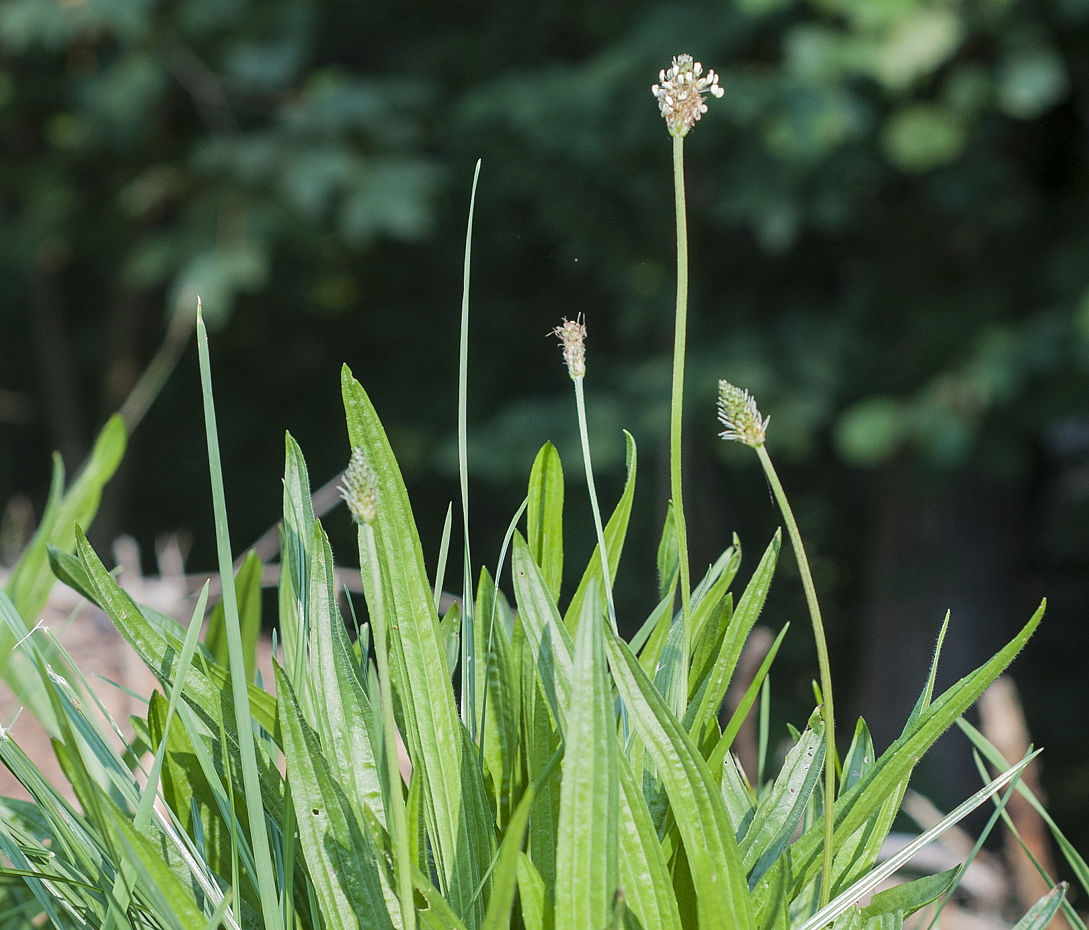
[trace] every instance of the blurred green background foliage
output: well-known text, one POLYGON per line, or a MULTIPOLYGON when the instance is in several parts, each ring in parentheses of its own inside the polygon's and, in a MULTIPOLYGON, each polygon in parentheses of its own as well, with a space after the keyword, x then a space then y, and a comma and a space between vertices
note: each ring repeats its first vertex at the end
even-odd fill
MULTIPOLYGON (((737 530, 752 562, 776 527, 776 514, 753 457, 716 441, 713 398, 719 376, 751 389, 771 419, 769 438, 812 553, 834 647, 834 671, 883 744, 894 736, 922 679, 944 610, 954 611, 946 680, 983 660, 1048 595, 1050 616, 1016 672, 1045 761, 1051 808, 1085 849, 1089 762, 1080 727, 1089 717, 1089 133, 1089 0, 739 0, 735 2, 359 3, 342 0, 7 0, 0 11, 0 503, 10 501, 0 535, 9 560, 46 491, 51 448, 74 470, 106 416, 126 399, 178 313, 191 320, 198 292, 209 321, 233 533, 239 549, 261 535, 278 513, 284 427, 302 443, 316 484, 344 467, 348 453, 338 395, 338 363, 348 361, 382 411, 413 495, 427 553, 435 553, 447 502, 456 498, 456 346, 464 224, 473 164, 483 158, 474 242, 469 405, 475 557, 493 563, 539 444, 555 440, 571 476, 568 540, 590 540, 569 382, 548 330, 562 317, 585 313, 589 329, 587 394, 599 486, 608 506, 623 480, 623 426, 640 440, 639 525, 620 577, 620 618, 634 627, 652 604, 654 548, 668 493, 666 431, 674 276, 670 142, 649 91, 659 69, 684 50, 720 72, 724 90, 686 144, 692 272, 686 435, 689 526, 694 567, 708 563, 737 530)), ((191 344, 136 432, 93 535, 103 547, 121 531, 137 536, 149 561, 156 536, 175 531, 190 542, 189 569, 208 570, 214 559, 195 358, 191 344)), ((812 659, 805 635, 795 635, 781 672, 805 719, 812 659)), ((768 620, 801 619, 801 592, 784 561, 768 620)), ((350 554, 348 519, 331 518, 333 541, 350 554)))

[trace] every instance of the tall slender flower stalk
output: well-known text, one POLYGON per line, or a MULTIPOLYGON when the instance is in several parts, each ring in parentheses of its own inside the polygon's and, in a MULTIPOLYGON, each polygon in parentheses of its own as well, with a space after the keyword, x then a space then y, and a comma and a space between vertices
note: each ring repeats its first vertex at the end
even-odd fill
POLYGON ((683 139, 708 108, 702 97, 707 93, 720 98, 724 92, 713 69, 704 76, 702 64, 685 53, 674 58, 671 67, 660 71, 659 82, 651 87, 673 141, 673 167, 677 240, 677 281, 670 423, 670 489, 678 547, 678 564, 681 593, 684 661, 680 662, 679 712, 683 715, 688 693, 688 660, 690 653, 691 584, 682 488, 681 450, 685 355, 687 331, 688 267, 687 227, 683 159, 683 139))
POLYGON ((718 435, 725 440, 738 441, 755 449, 787 527, 803 586, 814 634, 821 687, 822 715, 825 726, 825 767, 824 842, 820 896, 820 907, 829 903, 833 849, 835 787, 836 783, 834 708, 830 664, 822 617, 810 568, 797 523, 782 485, 765 446, 766 432, 770 417, 762 418, 755 401, 749 393, 721 379, 718 384, 718 417, 725 429, 718 435))
POLYGON ((587 330, 581 314, 574 322, 564 318, 561 324, 553 329, 553 333, 562 343, 564 360, 575 389, 577 413, 585 474, 597 538, 609 617, 613 630, 617 631, 617 621, 613 596, 611 574, 594 480, 589 445, 583 386, 586 369, 585 358, 585 342, 587 330))

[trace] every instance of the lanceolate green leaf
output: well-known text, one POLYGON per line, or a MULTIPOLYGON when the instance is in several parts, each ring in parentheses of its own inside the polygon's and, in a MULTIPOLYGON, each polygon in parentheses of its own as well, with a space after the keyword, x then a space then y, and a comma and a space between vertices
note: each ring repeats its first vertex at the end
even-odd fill
POLYGON ((523 735, 526 780, 535 787, 534 803, 530 821, 527 849, 536 877, 542 884, 541 894, 550 902, 555 880, 556 833, 559 817, 560 775, 559 766, 548 769, 561 749, 561 737, 555 716, 550 712, 538 673, 537 660, 519 616, 514 639, 520 658, 522 704, 521 709, 521 731, 523 735))
POLYGON ((897 885, 890 889, 874 894, 867 906, 862 909, 863 920, 867 921, 882 915, 898 915, 901 920, 929 904, 948 891, 959 869, 955 868, 951 869, 908 882, 897 885))
POLYGON ((364 805, 370 808, 382 826, 386 826, 381 786, 369 726, 372 716, 371 707, 336 602, 332 552, 321 523, 314 521, 314 539, 307 549, 311 552, 310 581, 310 674, 317 685, 314 689, 314 708, 318 732, 333 774, 347 792, 349 802, 361 823, 361 809, 364 805))
MULTIPOLYGON (((382 594, 392 635, 394 684, 400 698, 406 725, 405 737, 414 767, 426 781, 423 791, 426 815, 441 886, 469 927, 477 926, 484 915, 479 901, 471 903, 490 860, 494 843, 491 833, 478 825, 490 823, 482 789, 465 794, 462 790, 464 777, 481 779, 477 768, 463 773, 464 757, 460 722, 456 708, 431 588, 425 571, 421 547, 400 470, 379 419, 367 395, 346 366, 342 369, 342 390, 351 446, 363 448, 379 479, 379 502, 373 527, 376 546, 386 583, 382 594)), ((370 572, 362 572, 365 587, 370 584, 370 572)))
POLYGON ((202 391, 207 451, 216 540, 216 556, 222 588, 225 611, 233 712, 244 787, 244 801, 248 809, 250 824, 250 838, 254 853, 265 930, 277 930, 285 925, 284 913, 277 898, 278 892, 268 830, 261 803, 256 741, 247 689, 246 672, 234 584, 230 535, 227 514, 207 334, 198 297, 197 308, 197 342, 202 391))
MULTIPOLYGON (((607 552, 610 577, 615 585, 617 571, 626 535, 634 496, 636 472, 636 447, 634 438, 625 430, 627 476, 623 492, 619 501, 603 531, 607 552)), ((605 597, 600 554, 596 545, 586 569, 564 616, 564 624, 572 631, 577 623, 590 580, 596 578, 603 605, 605 597)))
POLYGON ((735 609, 715 662, 689 708, 685 718, 685 726, 693 739, 699 739, 704 727, 717 715, 733 674, 744 643, 757 619, 766 599, 780 550, 780 532, 776 532, 735 609))
POLYGON ((512 574, 520 619, 531 651, 536 658, 541 683, 554 717, 560 721, 569 702, 572 674, 573 642, 566 626, 561 620, 557 607, 548 590, 539 568, 530 553, 526 541, 516 534, 512 545, 512 574))
POLYGON ((684 702, 680 693, 683 683, 687 678, 684 667, 685 662, 684 651, 685 636, 681 615, 677 613, 674 617, 657 663, 653 679, 655 687, 665 699, 668 706, 675 708, 682 706, 684 702))
POLYGON ((706 599, 693 607, 693 628, 699 632, 694 632, 692 639, 694 643, 689 676, 689 700, 698 691, 713 668, 713 660, 717 658, 726 635, 733 611, 733 598, 731 593, 726 592, 711 605, 711 598, 706 599), (697 625, 695 619, 696 613, 702 613, 701 622, 697 625))
POLYGON ((518 884, 519 868, 522 847, 534 795, 532 785, 529 785, 514 811, 506 829, 504 838, 499 848, 496 866, 493 872, 492 893, 481 930, 508 930, 511 925, 511 909, 518 884))
POLYGON ((762 661, 760 666, 738 704, 714 748, 707 757, 709 766, 713 772, 718 771, 744 721, 748 715, 762 687, 784 638, 789 628, 789 624, 785 624, 776 637, 762 661))
POLYGON ((531 553, 540 568, 548 589, 554 600, 559 601, 563 564, 562 516, 564 496, 564 485, 561 461, 555 448, 550 441, 542 446, 535 460, 530 474, 527 513, 527 538, 531 553))
MULTIPOLYGON (((160 681, 168 683, 174 680, 182 648, 182 641, 166 636, 154 629, 128 594, 122 590, 100 561, 81 531, 77 531, 78 569, 92 600, 106 612, 116 628, 160 681)), ((209 664, 205 673, 199 662, 190 669, 186 679, 185 692, 199 712, 208 714, 225 702, 230 719, 226 721, 230 732, 234 732, 233 713, 229 713, 231 697, 230 674, 221 666, 209 664)), ((279 726, 276 714, 274 697, 250 684, 248 692, 253 719, 275 738, 279 739, 279 726)), ((62 563, 72 569, 72 559, 58 552, 62 563)))
POLYGON ((518 887, 521 915, 525 930, 543 930, 553 927, 554 923, 551 901, 546 895, 545 883, 529 857, 523 852, 518 861, 518 887))
POLYGON ((681 918, 667 863, 650 814, 643 800, 643 794, 625 758, 621 755, 618 761, 620 780, 620 880, 629 908, 639 919, 642 927, 660 930, 680 930, 681 918))
MULTIPOLYGON (((58 454, 54 459, 53 481, 46 507, 36 533, 12 571, 5 588, 22 618, 38 617, 47 600, 54 580, 47 566, 47 547, 51 545, 62 551, 71 550, 75 540, 74 526, 87 526, 97 511, 103 487, 116 471, 125 450, 127 435, 121 416, 114 415, 106 423, 81 471, 67 492, 63 492, 64 468, 58 454)), ((0 652, 0 669, 8 653, 5 647, 0 652)), ((5 632, 0 632, 0 644, 9 642, 5 632)))
POLYGON ((448 902, 422 871, 414 868, 412 877, 414 889, 427 904, 426 908, 417 911, 419 925, 430 930, 465 930, 466 926, 451 909, 448 902))
POLYGON ((342 788, 336 781, 321 751, 316 735, 306 722, 287 677, 277 663, 275 672, 287 773, 304 859, 321 906, 321 911, 329 930, 348 928, 394 928, 386 909, 374 851, 366 835, 356 820, 342 788))
POLYGON ((115 843, 126 851, 124 859, 138 877, 143 897, 156 901, 160 912, 171 916, 177 928, 195 927, 204 924, 205 914, 195 898, 192 885, 182 879, 171 865, 168 847, 158 835, 154 840, 137 831, 124 813, 104 796, 100 802, 105 807, 115 832, 115 843))
POLYGON ((1025 916, 1014 926, 1013 930, 1044 930, 1050 922, 1063 903, 1067 887, 1066 883, 1061 883, 1053 888, 1038 901, 1033 906, 1025 916))
MULTIPOLYGON (((219 876, 230 877, 232 869, 232 830, 227 819, 232 817, 229 799, 223 795, 218 799, 205 774, 191 736, 185 727, 174 725, 166 736, 166 749, 162 774, 162 796, 184 830, 192 837, 201 836, 202 854, 210 869, 219 876)), ((168 703, 158 692, 152 696, 148 712, 148 723, 153 743, 159 743, 163 739, 168 703)), ((243 871, 243 880, 235 887, 236 911, 243 901, 259 912, 260 903, 249 872, 243 871)), ((204 753, 204 764, 211 765, 221 756, 221 748, 215 739, 204 753)), ((233 809, 245 831, 246 817, 244 805, 233 809)), ((249 859, 248 843, 243 836, 242 843, 247 846, 246 855, 249 859)), ((228 773, 219 772, 220 779, 228 773)))
POLYGON ((495 583, 486 569, 481 568, 474 619, 477 627, 476 645, 478 683, 476 693, 481 712, 477 724, 487 773, 490 777, 496 810, 496 822, 503 826, 514 805, 511 795, 517 766, 519 737, 517 716, 516 691, 519 679, 507 626, 510 612, 501 593, 497 592, 495 583))
POLYGON ((676 595, 674 586, 655 606, 643 624, 630 641, 631 650, 639 655, 641 663, 647 673, 652 675, 669 632, 674 614, 674 606, 676 595))
MULTIPOLYGON (((1021 631, 1000 651, 988 661, 952 686, 928 707, 901 737, 893 743, 867 775, 837 799, 835 807, 837 845, 862 825, 885 801, 892 790, 908 776, 927 749, 979 696, 1021 650, 1041 621, 1046 605, 1045 601, 1021 631)), ((820 866, 820 846, 823 840, 822 829, 818 823, 791 846, 794 869, 793 880, 795 889, 800 889, 814 877, 820 866)))
POLYGON ((303 707, 308 710, 313 697, 310 687, 303 675, 306 647, 309 635, 312 544, 314 539, 316 521, 311 498, 307 466, 302 451, 288 432, 285 436, 285 459, 283 504, 282 559, 290 585, 291 609, 283 611, 280 618, 280 636, 284 651, 284 668, 293 682, 303 707))
MULTIPOLYGON (((597 611, 590 608, 579 621, 574 658, 572 687, 566 714, 566 731, 557 851, 555 900, 556 930, 575 930, 603 926, 609 918, 618 884, 617 842, 618 838, 618 785, 616 728, 611 691, 606 675, 603 638, 603 619, 597 611)), ((588 589, 587 605, 598 603, 593 582, 588 589)))
MULTIPOLYGON (((513 575, 518 599, 520 628, 525 630, 525 648, 540 675, 540 687, 527 678, 522 694, 548 694, 554 718, 562 731, 573 685, 573 644, 524 541, 515 536, 512 558, 513 575)), ((647 927, 671 928, 679 926, 680 918, 659 841, 639 787, 625 759, 619 757, 621 818, 619 832, 621 877, 632 909, 647 927)), ((549 783, 539 789, 530 831, 530 849, 547 887, 551 888, 552 851, 556 833, 555 821, 549 816, 553 809, 544 795, 549 783)), ((537 697, 536 711, 526 730, 532 735, 531 758, 546 763, 557 743, 550 727, 545 703, 537 697)), ((531 764, 530 777, 535 777, 535 768, 531 764)))
MULTIPOLYGON (((738 547, 732 547, 724 552, 710 568, 693 593, 691 601, 692 609, 690 643, 695 643, 689 677, 689 691, 694 691, 705 676, 709 663, 717 654, 721 638, 713 639, 717 630, 707 631, 705 627, 709 618, 732 614, 732 604, 726 597, 726 593, 735 575, 740 558, 738 547)), ((639 631, 630 641, 632 651, 639 655, 642 666, 653 678, 667 640, 674 626, 679 625, 679 615, 673 612, 677 574, 674 564, 673 584, 639 631)), ((666 533, 675 533, 675 527, 667 527, 666 533)))
MULTIPOLYGON (((892 789, 878 809, 850 836, 839 842, 832 869, 832 896, 836 895, 862 877, 875 863, 881 847, 893 826, 909 782, 909 776, 892 789)), ((844 761, 844 775, 839 794, 846 791, 862 778, 876 763, 872 742, 864 722, 859 719, 854 738, 844 761)), ((947 612, 942 624, 926 682, 904 726, 905 733, 929 707, 932 700, 941 650, 949 624, 950 616, 947 612)))
POLYGON ((693 642, 702 630, 703 626, 716 612, 725 594, 735 577, 740 566, 741 555, 739 547, 731 546, 722 552, 718 558, 709 568, 692 593, 693 618, 692 622, 693 642))
POLYGON ((819 708, 810 718, 805 732, 787 754, 785 761, 770 790, 760 799, 754 818, 740 843, 743 865, 752 886, 780 855, 789 842, 802 818, 820 776, 824 757, 824 723, 819 708))
POLYGON ((672 811, 683 841, 691 870, 701 930, 745 930, 754 926, 748 890, 734 833, 717 785, 696 747, 670 711, 624 642, 607 633, 606 646, 614 679, 629 714, 629 721, 644 743, 668 794, 672 811))
POLYGON ((676 525, 673 512, 673 502, 669 501, 656 557, 658 575, 659 599, 674 591, 678 580, 679 564, 679 558, 676 525))
MULTIPOLYGON (((908 784, 907 778, 891 791, 880 807, 850 836, 841 841, 837 849, 833 865, 832 896, 836 895, 855 881, 871 868, 884 841, 892 827, 908 784)), ((877 762, 871 738, 864 721, 859 719, 854 737, 843 762, 843 779, 840 792, 845 792, 864 777, 877 762)))

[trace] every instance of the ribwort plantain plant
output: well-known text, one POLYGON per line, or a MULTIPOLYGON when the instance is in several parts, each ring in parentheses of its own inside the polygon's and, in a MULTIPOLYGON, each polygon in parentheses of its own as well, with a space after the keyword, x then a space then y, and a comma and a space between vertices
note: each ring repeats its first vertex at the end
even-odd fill
MULTIPOLYGON (((1004 770, 898 856, 877 862, 917 761, 1015 657, 1042 619, 1043 605, 1001 651, 940 695, 933 694, 938 654, 900 737, 878 757, 861 719, 841 758, 834 736, 831 675, 820 614, 799 531, 765 448, 767 423, 748 394, 722 381, 718 405, 725 437, 753 446, 770 480, 798 560, 818 648, 821 700, 772 779, 754 781, 731 752, 740 726, 764 686, 788 627, 784 626, 730 717, 722 709, 746 641, 764 606, 781 547, 778 530, 735 597, 742 554, 735 539, 692 587, 689 575, 680 456, 687 290, 682 142, 705 110, 703 95, 722 96, 714 73, 682 54, 653 88, 673 140, 678 229, 678 286, 670 433, 671 501, 658 552, 659 579, 642 617, 617 616, 613 593, 635 499, 636 440, 626 433, 627 477, 621 496, 603 522, 592 467, 585 395, 587 326, 581 317, 556 327, 574 389, 585 479, 595 526, 593 548, 573 592, 565 591, 564 568, 582 547, 564 545, 564 468, 553 444, 542 445, 494 568, 470 576, 466 422, 470 241, 467 235, 460 347, 459 416, 465 544, 462 598, 439 617, 447 545, 429 576, 403 476, 377 412, 347 365, 340 373, 350 458, 341 492, 356 529, 364 601, 358 617, 342 617, 335 588, 333 552, 312 504, 305 457, 287 434, 274 693, 255 677, 252 655, 260 624, 260 565, 252 553, 233 571, 215 425, 208 339, 198 305, 196 322, 223 601, 205 618, 206 588, 189 618, 171 618, 131 600, 72 522, 87 523, 123 446, 123 429, 112 420, 82 475, 65 493, 59 470, 41 528, 0 598, 8 674, 55 736, 53 746, 78 803, 47 782, 7 732, 0 733, 0 757, 34 800, 0 800, 1 910, 5 923, 62 928, 180 928, 523 930, 735 930, 898 928, 909 914, 952 892, 958 876, 950 871, 873 893, 908 857, 990 798, 1002 806, 1031 756, 1004 770), (160 683, 127 742, 56 639, 35 623, 54 576, 102 609, 160 683)), ((1081 928, 1060 884, 1024 917, 1017 930, 1042 929, 1060 908, 1081 928)), ((1089 893, 1089 868, 1067 843, 1067 860, 1089 893)))

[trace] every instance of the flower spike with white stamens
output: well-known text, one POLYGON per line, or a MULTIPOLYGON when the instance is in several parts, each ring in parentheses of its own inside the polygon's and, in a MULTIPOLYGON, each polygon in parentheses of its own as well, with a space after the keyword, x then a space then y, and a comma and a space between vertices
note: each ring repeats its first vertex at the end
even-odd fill
POLYGON ((736 440, 752 447, 762 446, 766 437, 766 429, 771 417, 762 418, 755 401, 748 391, 737 387, 721 379, 718 383, 718 419, 726 429, 718 435, 725 440, 736 440))
POLYGON ((707 93, 720 99, 725 93, 718 83, 719 77, 714 70, 709 70, 704 76, 702 64, 694 60, 690 54, 674 56, 671 68, 660 70, 659 83, 652 85, 652 93, 658 101, 661 114, 666 121, 670 134, 675 137, 684 137, 707 110, 703 95, 707 93))
POLYGON ((576 321, 570 321, 564 318, 561 325, 554 328, 552 332, 562 343, 564 360, 567 366, 570 377, 575 381, 581 380, 585 375, 586 370, 585 359, 585 340, 587 336, 587 330, 581 313, 576 321))

